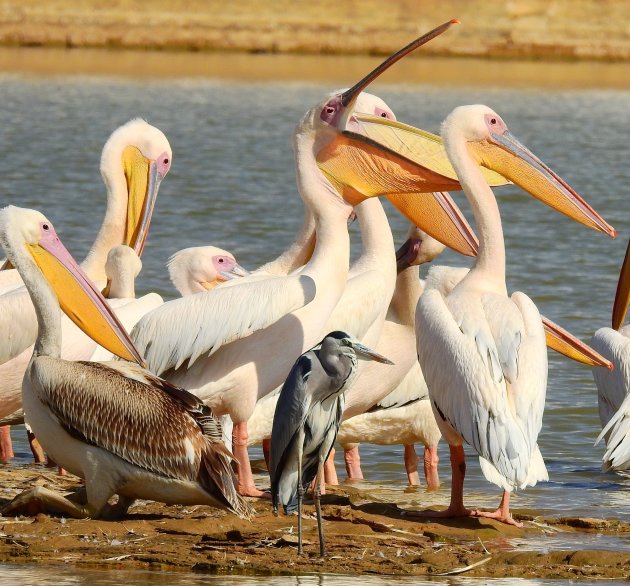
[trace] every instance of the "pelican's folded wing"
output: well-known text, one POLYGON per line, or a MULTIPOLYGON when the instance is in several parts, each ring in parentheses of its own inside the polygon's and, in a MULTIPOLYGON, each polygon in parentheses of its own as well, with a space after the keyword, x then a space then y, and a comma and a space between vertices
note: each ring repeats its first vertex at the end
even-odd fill
POLYGON ((151 370, 158 375, 170 369, 177 369, 187 361, 189 367, 202 355, 209 356, 223 345, 251 334, 270 325, 287 314, 309 303, 315 297, 315 283, 311 277, 297 275, 286 277, 271 278, 249 282, 244 278, 240 284, 228 287, 221 287, 202 293, 170 301, 144 316, 136 325, 131 333, 132 339, 151 370))
POLYGON ((590 342, 592 347, 606 358, 612 361, 615 367, 611 370, 600 368, 591 368, 598 391, 598 400, 600 419, 603 427, 605 427, 618 410, 623 402, 630 393, 630 338, 624 334, 627 326, 621 332, 605 327, 598 329, 593 336, 590 342))
POLYGON ((0 365, 14 358, 35 342, 38 331, 37 317, 29 294, 24 287, 19 287, 0 296, 0 365))
POLYGON ((498 350, 485 318, 481 304, 466 312, 461 323, 457 322, 438 290, 429 290, 422 295, 417 311, 419 360, 431 394, 431 400, 440 418, 451 426, 484 458, 489 461, 512 486, 520 486, 527 480, 529 462, 536 443, 532 442, 512 408, 510 382, 505 371, 513 373, 515 364, 504 364, 507 354, 498 350))
POLYGON ((404 407, 411 405, 419 401, 429 399, 428 389, 421 370, 419 363, 416 361, 400 383, 394 390, 370 408, 367 412, 373 412, 404 407))
POLYGON ((617 411, 603 429, 599 436, 596 443, 605 437, 607 448, 603 458, 603 468, 605 471, 612 470, 626 470, 630 469, 630 395, 628 395, 617 411))
MULTIPOLYGON (((0 270, 0 295, 20 287, 24 285, 23 281, 19 273, 16 269, 12 269, 8 270, 0 270)), ((4 261, 0 260, 0 265, 1 267, 4 261)))
POLYGON ((33 364, 34 372, 33 380, 39 381, 35 392, 69 434, 93 445, 100 447, 137 466, 168 477, 195 480, 198 474, 204 436, 192 413, 203 405, 197 398, 183 390, 176 396, 153 384, 149 384, 139 368, 130 368, 129 363, 121 362, 113 368, 110 364, 61 361, 40 356, 33 364), (77 386, 76 380, 87 381, 77 386))

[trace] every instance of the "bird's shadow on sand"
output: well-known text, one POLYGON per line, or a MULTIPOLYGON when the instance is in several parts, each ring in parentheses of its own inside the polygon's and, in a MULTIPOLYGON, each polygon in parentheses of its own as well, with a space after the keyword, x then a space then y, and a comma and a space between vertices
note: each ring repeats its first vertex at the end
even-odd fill
MULTIPOLYGON (((434 524, 457 529, 477 530, 494 528, 494 522, 476 517, 444 518, 430 516, 431 510, 417 511, 424 516, 414 516, 414 512, 403 509, 392 503, 372 502, 355 503, 350 496, 343 494, 328 494, 322 496, 322 505, 329 506, 349 507, 354 511, 401 521, 422 524, 434 524)), ((336 518, 343 519, 342 515, 323 514, 325 518, 332 520, 336 518)))

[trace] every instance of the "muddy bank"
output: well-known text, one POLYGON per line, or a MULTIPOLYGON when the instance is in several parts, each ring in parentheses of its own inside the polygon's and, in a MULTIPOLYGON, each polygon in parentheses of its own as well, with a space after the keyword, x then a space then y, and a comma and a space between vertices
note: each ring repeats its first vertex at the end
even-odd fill
POLYGON ((97 47, 200 51, 236 51, 281 53, 388 54, 432 26, 454 17, 461 19, 462 26, 423 48, 424 54, 504 58, 630 60, 630 35, 626 26, 630 16, 630 4, 623 2, 595 2, 587 0, 536 0, 471 2, 467 0, 443 0, 439 2, 414 2, 395 0, 384 4, 375 0, 296 2, 289 0, 245 0, 229 3, 217 0, 154 0, 150 5, 132 0, 114 0, 106 3, 96 0, 8 0, 0 5, 0 44, 28 46, 97 47))
MULTIPOLYGON (((449 521, 417 519, 394 504, 372 502, 369 495, 344 485, 331 491, 323 499, 328 558, 319 558, 314 506, 306 505, 305 534, 305 556, 299 557, 296 551, 297 517, 273 516, 269 502, 256 502, 257 516, 251 523, 208 507, 167 506, 142 501, 133 506, 128 516, 120 521, 73 520, 48 516, 0 518, 0 563, 20 563, 73 564, 131 569, 145 568, 218 573, 267 574, 296 574, 304 572, 321 572, 347 574, 437 575, 482 562, 466 573, 472 576, 561 578, 623 578, 630 575, 630 551, 601 551, 587 548, 528 550, 527 546, 515 547, 512 540, 543 539, 548 535, 573 537, 580 535, 580 543, 587 544, 594 535, 624 536, 630 534, 630 525, 611 520, 576 518, 537 519, 515 512, 525 523, 524 529, 509 527, 484 519, 449 521)), ((80 484, 75 477, 57 477, 53 471, 33 466, 0 468, 0 506, 21 490, 39 484, 58 490, 71 490, 80 484)))

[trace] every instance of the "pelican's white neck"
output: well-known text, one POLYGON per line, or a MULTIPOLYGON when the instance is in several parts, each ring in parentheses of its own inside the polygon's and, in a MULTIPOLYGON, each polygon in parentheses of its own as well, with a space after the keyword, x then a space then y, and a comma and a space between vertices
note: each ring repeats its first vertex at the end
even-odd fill
POLYGON ((38 326, 38 336, 35 343, 33 356, 48 356, 59 359, 61 347, 61 311, 56 294, 22 243, 11 243, 11 257, 21 276, 32 301, 37 316, 38 326))
POLYGON ((104 169, 102 174, 107 192, 107 206, 104 219, 94 242, 87 256, 80 265, 92 281, 102 281, 106 280, 105 269, 106 260, 110 249, 124 241, 126 226, 128 195, 127 185, 120 160, 118 166, 110 165, 108 169, 104 169))
POLYGON ((306 264, 312 256, 314 249, 316 236, 315 233, 315 221, 310 209, 306 206, 302 226, 295 240, 278 258, 263 265, 256 270, 276 275, 287 275, 298 269, 306 264))
POLYGON ((353 267, 353 271, 357 269, 362 270, 369 267, 373 267, 383 270, 391 269, 391 278, 395 280, 396 268, 396 262, 394 242, 387 216, 379 199, 375 197, 366 200, 354 208, 361 228, 362 248, 362 255, 353 267))
POLYGON ((483 283, 484 288, 488 287, 505 291, 505 249, 500 215, 496 199, 491 189, 483 177, 478 164, 473 158, 463 137, 459 136, 451 136, 447 134, 444 138, 444 144, 450 160, 456 172, 465 194, 472 207, 476 225, 476 230, 479 240, 479 250, 473 267, 465 278, 469 281, 481 279, 483 283))
POLYGON ((298 190, 305 204, 311 212, 315 223, 316 241, 312 257, 304 268, 306 272, 318 274, 328 282, 327 287, 335 283, 340 296, 346 281, 349 268, 349 239, 347 222, 352 209, 342 198, 318 167, 315 156, 319 146, 315 144, 315 134, 307 132, 303 133, 297 132, 294 138, 298 190))

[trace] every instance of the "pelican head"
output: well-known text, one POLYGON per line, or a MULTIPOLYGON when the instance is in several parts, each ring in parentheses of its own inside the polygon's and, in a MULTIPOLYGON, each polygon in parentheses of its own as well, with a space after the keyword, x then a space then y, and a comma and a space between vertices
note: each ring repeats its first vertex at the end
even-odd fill
POLYGON ((614 238, 616 234, 615 230, 562 179, 511 134, 502 118, 489 107, 483 105, 459 106, 447 117, 442 126, 442 135, 445 143, 457 144, 457 139, 465 141, 470 152, 480 165, 490 168, 506 177, 535 197, 551 207, 588 227, 605 233, 614 238))
POLYGON ((397 266, 398 274, 410 266, 416 266, 431 262, 444 251, 445 245, 427 234, 415 226, 412 226, 409 231, 407 239, 396 252, 397 266))
POLYGON ((119 245, 112 248, 108 254, 107 260, 105 266, 105 271, 107 279, 107 284, 105 288, 102 292, 106 298, 135 298, 135 280, 142 269, 142 262, 134 250, 128 246, 124 245, 119 245))
POLYGON ((108 213, 113 218, 126 218, 123 243, 131 247, 140 257, 144 247, 160 183, 169 171, 172 161, 172 152, 168 140, 160 130, 141 119, 133 119, 114 131, 103 148, 100 167, 103 179, 108 189, 108 213))
POLYGON ((167 266, 172 283, 182 296, 189 295, 211 289, 223 282, 247 275, 249 272, 242 268, 231 253, 213 246, 193 247, 178 251, 169 258, 167 266))
POLYGON ((45 290, 49 288, 58 301, 58 305, 75 324, 96 342, 122 358, 144 364, 142 359, 128 335, 102 295, 65 248, 50 221, 38 211, 10 206, 0 209, 0 242, 8 258, 19 271, 38 311, 43 312, 52 309, 39 302, 46 297, 45 290))
MULTIPOLYGON (((397 124, 393 111, 382 99, 362 91, 395 62, 445 31, 457 21, 453 19, 417 39, 393 55, 349 89, 335 92, 307 113, 298 126, 295 136, 298 142, 304 135, 313 139, 313 150, 319 168, 327 180, 347 204, 355 206, 369 197, 386 196, 409 219, 430 234, 456 250, 470 256, 476 253, 476 239, 468 223, 452 200, 447 202, 431 193, 433 183, 427 179, 427 169, 406 156, 411 150, 404 140, 384 141, 374 139, 365 133, 361 121, 365 117, 397 124)), ((457 181, 451 180, 449 185, 457 187, 457 181)))

